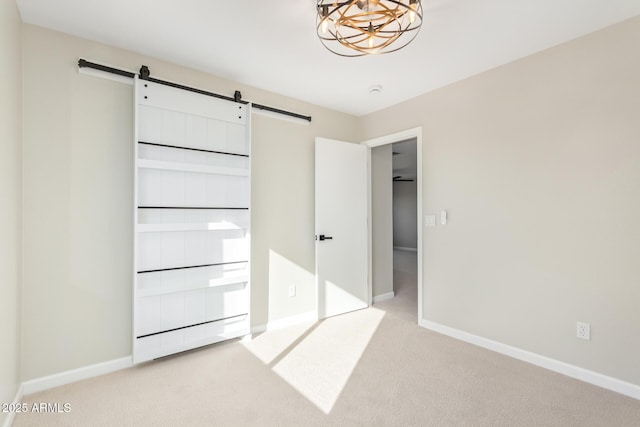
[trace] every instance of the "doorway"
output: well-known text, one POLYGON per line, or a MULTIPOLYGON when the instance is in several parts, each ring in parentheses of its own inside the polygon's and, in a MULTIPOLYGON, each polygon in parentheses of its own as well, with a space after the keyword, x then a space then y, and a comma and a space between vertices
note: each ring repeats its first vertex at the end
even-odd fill
POLYGON ((395 303, 408 303, 413 319, 417 312, 418 324, 422 318, 422 229, 421 225, 422 209, 422 128, 415 128, 364 142, 369 148, 370 161, 369 198, 370 221, 369 228, 369 276, 373 304, 393 298, 395 303))
POLYGON ((417 146, 416 137, 408 140, 390 144, 392 151, 392 179, 393 187, 392 196, 393 272, 393 286, 394 298, 399 300, 397 305, 404 311, 413 316, 417 315, 417 220, 417 146))

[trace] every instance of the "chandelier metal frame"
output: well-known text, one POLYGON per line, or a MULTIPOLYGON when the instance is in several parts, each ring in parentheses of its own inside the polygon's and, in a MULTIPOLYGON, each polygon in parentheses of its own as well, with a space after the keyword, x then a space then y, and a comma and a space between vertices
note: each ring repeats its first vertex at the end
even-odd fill
POLYGON ((341 2, 330 0, 317 0, 317 34, 323 45, 332 52, 340 56, 351 57, 394 52, 406 46, 415 38, 421 27, 423 18, 421 0, 350 0, 341 2))

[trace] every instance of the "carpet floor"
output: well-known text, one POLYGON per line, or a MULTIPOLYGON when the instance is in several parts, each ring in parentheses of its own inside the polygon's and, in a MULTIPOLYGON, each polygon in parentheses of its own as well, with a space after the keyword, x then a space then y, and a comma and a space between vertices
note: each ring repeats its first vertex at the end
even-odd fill
POLYGON ((257 335, 250 341, 236 340, 199 349, 113 373, 26 396, 22 402, 70 404, 68 413, 24 413, 16 416, 13 426, 381 426, 640 426, 640 401, 635 400, 424 329, 417 325, 417 297, 415 271, 415 253, 395 251, 394 288, 397 297, 369 308, 313 323, 302 324, 257 335))

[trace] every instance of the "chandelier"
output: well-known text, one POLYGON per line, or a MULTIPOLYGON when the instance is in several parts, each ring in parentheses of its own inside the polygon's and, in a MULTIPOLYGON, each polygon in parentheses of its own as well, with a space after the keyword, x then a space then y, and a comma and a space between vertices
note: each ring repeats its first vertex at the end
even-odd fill
POLYGON ((317 0, 317 34, 324 46, 332 52, 341 56, 352 57, 370 54, 379 54, 397 51, 407 45, 415 38, 422 24, 422 9, 421 0, 349 0, 340 2, 331 0, 317 0))

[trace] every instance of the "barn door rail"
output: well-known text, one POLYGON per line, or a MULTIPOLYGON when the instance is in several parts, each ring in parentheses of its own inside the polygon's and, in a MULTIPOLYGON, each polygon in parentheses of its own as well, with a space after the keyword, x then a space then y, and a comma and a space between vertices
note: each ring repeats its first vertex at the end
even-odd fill
MULTIPOLYGON (((176 83, 151 77, 149 68, 143 64, 138 75, 140 79, 163 85, 218 98, 243 104, 249 104, 250 102, 242 99, 241 92, 236 90, 233 97, 231 97, 176 83)), ((116 75, 133 79, 136 75, 136 73, 96 63, 80 58, 78 61, 78 68, 88 68, 116 75)), ((251 103, 252 107, 257 109, 298 119, 311 122, 313 117, 289 111, 256 103, 251 103)))

